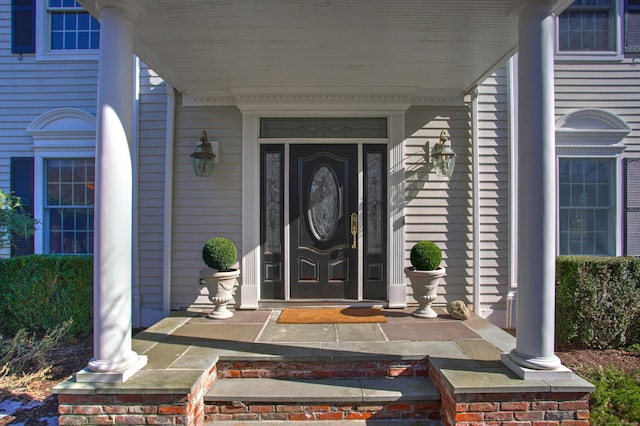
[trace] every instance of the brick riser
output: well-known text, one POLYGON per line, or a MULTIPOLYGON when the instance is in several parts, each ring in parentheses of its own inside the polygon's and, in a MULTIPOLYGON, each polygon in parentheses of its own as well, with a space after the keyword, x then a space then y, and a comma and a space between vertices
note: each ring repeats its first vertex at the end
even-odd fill
POLYGON ((313 405, 275 403, 273 403, 227 404, 205 403, 205 422, 232 421, 320 421, 369 420, 392 419, 421 419, 440 420, 440 403, 381 402, 377 404, 345 404, 317 403, 313 405))
MULTIPOLYGON (((404 401, 400 402, 381 401, 373 403, 333 403, 329 401, 318 403, 250 402, 230 402, 205 402, 205 421, 214 423, 218 421, 320 421, 378 420, 389 419, 440 420, 440 403, 431 401, 423 402, 404 401)), ((268 361, 239 361, 218 363, 218 379, 267 378, 294 379, 331 379, 385 377, 389 378, 402 377, 428 377, 428 363, 425 359, 416 361, 367 361, 345 362, 295 361, 272 362, 268 361)))
POLYGON ((217 367, 217 374, 219 379, 241 378, 275 378, 308 379, 348 378, 369 377, 429 377, 428 360, 402 361, 334 362, 306 361, 285 361, 281 362, 261 361, 246 361, 218 362, 217 367))

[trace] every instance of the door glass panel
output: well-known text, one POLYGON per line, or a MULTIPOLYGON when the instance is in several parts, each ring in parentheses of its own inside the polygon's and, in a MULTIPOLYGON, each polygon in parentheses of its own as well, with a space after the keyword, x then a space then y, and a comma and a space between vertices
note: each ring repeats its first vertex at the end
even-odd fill
POLYGON ((341 200, 337 177, 332 169, 326 165, 322 165, 315 170, 310 181, 308 195, 308 219, 311 230, 315 238, 320 241, 327 241, 332 237, 337 228, 342 209, 341 200))
POLYGON ((382 157, 381 153, 377 152, 367 152, 366 157, 367 171, 366 169, 367 184, 366 188, 367 194, 366 200, 367 204, 367 243, 368 253, 373 253, 377 254, 382 253, 383 246, 382 237, 382 194, 381 181, 382 167, 381 163, 382 157))
POLYGON ((281 196, 282 185, 281 178, 281 152, 267 152, 265 155, 265 185, 264 189, 265 205, 266 210, 265 215, 266 220, 265 227, 265 250, 269 252, 281 253, 281 217, 282 213, 281 196))

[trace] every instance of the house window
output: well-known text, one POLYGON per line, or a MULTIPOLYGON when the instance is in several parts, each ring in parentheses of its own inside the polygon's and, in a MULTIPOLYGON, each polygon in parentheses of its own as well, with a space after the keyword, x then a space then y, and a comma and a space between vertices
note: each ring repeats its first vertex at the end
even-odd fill
POLYGON ((69 159, 45 159, 44 170, 46 180, 44 213, 46 230, 45 237, 46 252, 51 253, 74 254, 86 254, 93 253, 94 229, 94 192, 95 184, 94 177, 95 167, 93 158, 69 159))
POLYGON ((616 221, 615 160, 606 158, 559 158, 559 255, 591 255, 612 256, 616 255, 616 221))
POLYGON ((48 12, 51 32, 50 45, 50 50, 97 50, 99 47, 99 37, 100 23, 87 12, 74 0, 48 0, 48 12))
POLYGON ((616 51, 615 41, 616 27, 616 9, 614 0, 577 0, 558 17, 558 47, 559 51, 616 51))
POLYGON ((92 16, 75 0, 37 0, 36 21, 37 35, 36 56, 38 60, 97 60, 99 51, 100 23, 92 16))

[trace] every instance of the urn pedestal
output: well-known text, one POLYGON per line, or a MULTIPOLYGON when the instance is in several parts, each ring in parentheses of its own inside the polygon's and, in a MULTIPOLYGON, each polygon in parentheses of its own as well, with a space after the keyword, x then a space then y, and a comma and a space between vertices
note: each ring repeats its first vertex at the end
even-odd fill
POLYGON ((235 269, 224 271, 205 269, 200 272, 201 277, 206 283, 209 293, 209 299, 215 306, 214 310, 207 315, 208 318, 215 319, 225 319, 233 316, 233 312, 228 309, 228 305, 235 306, 235 301, 234 297, 236 289, 238 285, 238 278, 240 274, 239 270, 235 269))
POLYGON ((446 268, 440 267, 435 270, 428 271, 418 270, 412 267, 406 267, 404 271, 409 279, 413 291, 413 295, 419 305, 418 309, 412 314, 414 317, 425 318, 435 318, 438 316, 431 306, 437 295, 437 288, 440 281, 446 274, 446 268))

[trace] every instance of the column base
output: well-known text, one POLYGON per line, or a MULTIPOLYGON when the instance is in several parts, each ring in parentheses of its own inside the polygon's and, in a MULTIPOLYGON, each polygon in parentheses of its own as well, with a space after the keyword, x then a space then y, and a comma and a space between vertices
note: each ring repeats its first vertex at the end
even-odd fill
POLYGON ((565 379, 569 379, 573 376, 573 372, 568 368, 562 365, 559 359, 554 355, 549 358, 527 358, 514 351, 502 354, 501 359, 502 363, 521 378, 527 380, 565 379))
POLYGON ((147 363, 147 355, 138 355, 134 353, 134 359, 130 364, 123 368, 117 370, 107 371, 98 371, 91 369, 91 364, 93 360, 89 362, 89 366, 80 371, 75 374, 75 381, 81 383, 96 383, 100 382, 113 383, 124 382, 144 367, 147 363))

